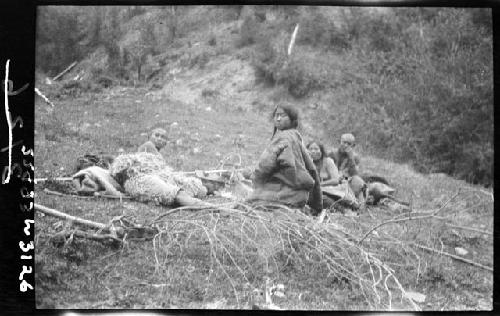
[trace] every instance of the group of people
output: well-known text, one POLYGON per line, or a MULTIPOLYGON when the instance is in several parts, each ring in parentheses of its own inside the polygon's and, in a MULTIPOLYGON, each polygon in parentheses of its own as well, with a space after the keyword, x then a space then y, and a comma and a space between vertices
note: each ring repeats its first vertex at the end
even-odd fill
POLYGON ((327 152, 320 141, 315 140, 305 145, 301 135, 297 129, 299 122, 299 115, 297 110, 289 104, 280 104, 273 110, 272 117, 274 128, 270 142, 262 154, 255 169, 253 177, 254 192, 248 201, 257 203, 266 202, 275 202, 285 204, 292 207, 311 210, 312 215, 317 215, 325 208, 332 208, 340 199, 353 209, 358 209, 364 205, 366 184, 359 175, 359 156, 354 152, 355 138, 352 134, 345 134, 341 136, 339 148, 327 152))
MULTIPOLYGON (((354 152, 355 138, 352 134, 342 134, 339 148, 327 152, 320 141, 315 140, 305 145, 298 128, 299 124, 299 113, 292 105, 283 103, 276 106, 272 113, 273 131, 269 142, 249 176, 253 183, 253 189, 246 201, 255 204, 277 203, 309 211, 313 215, 319 214, 324 208, 332 208, 340 199, 356 210, 363 204, 365 184, 359 174, 359 156, 354 152)), ((152 131, 148 141, 141 145, 136 153, 123 154, 114 159, 108 169, 94 167, 79 171, 74 177, 79 189, 104 187, 109 192, 109 184, 100 185, 104 173, 107 179, 113 178, 114 194, 118 191, 124 191, 134 197, 144 201, 152 200, 164 205, 209 205, 200 199, 206 196, 207 190, 203 188, 201 181, 195 177, 189 177, 174 173, 166 164, 160 152, 166 146, 168 138, 167 131, 159 127, 152 131), (86 186, 84 181, 93 184, 86 186)))

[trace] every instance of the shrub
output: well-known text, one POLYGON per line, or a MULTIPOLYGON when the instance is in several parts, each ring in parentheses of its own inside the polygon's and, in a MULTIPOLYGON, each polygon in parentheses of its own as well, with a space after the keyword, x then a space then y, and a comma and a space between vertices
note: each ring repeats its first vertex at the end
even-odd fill
POLYGON ((351 44, 347 34, 333 23, 333 21, 327 18, 320 11, 314 10, 313 12, 305 15, 300 23, 300 30, 297 37, 297 44, 308 45, 315 47, 321 47, 332 50, 341 51, 351 48, 351 44))
POLYGON ((305 61, 294 58, 286 63, 282 70, 277 75, 278 79, 278 83, 281 83, 285 85, 292 96, 296 98, 301 98, 306 96, 315 89, 321 89, 323 85, 322 78, 317 73, 314 68, 314 65, 309 61, 305 61))
POLYGON ((240 28, 240 36, 236 43, 236 47, 239 48, 250 45, 255 43, 259 32, 259 24, 254 17, 250 16, 246 16, 240 28))

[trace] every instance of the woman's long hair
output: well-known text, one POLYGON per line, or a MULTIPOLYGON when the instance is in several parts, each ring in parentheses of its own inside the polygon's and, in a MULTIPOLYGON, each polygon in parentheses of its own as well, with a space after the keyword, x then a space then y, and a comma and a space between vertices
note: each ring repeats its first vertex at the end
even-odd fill
POLYGON ((312 144, 316 144, 319 148, 321 153, 321 156, 318 162, 317 169, 318 174, 319 174, 321 169, 322 169, 323 163, 326 156, 326 152, 324 146, 320 141, 316 140, 312 140, 307 144, 306 149, 310 150, 309 149, 312 144))
MULTIPOLYGON (((278 108, 281 108, 287 114, 290 119, 290 121, 291 125, 290 125, 289 129, 294 129, 298 128, 299 122, 299 113, 297 109, 292 105, 288 103, 281 103, 276 106, 271 115, 271 120, 273 120, 276 112, 278 108)), ((274 125, 273 129, 273 133, 271 139, 275 134, 277 129, 274 125)))

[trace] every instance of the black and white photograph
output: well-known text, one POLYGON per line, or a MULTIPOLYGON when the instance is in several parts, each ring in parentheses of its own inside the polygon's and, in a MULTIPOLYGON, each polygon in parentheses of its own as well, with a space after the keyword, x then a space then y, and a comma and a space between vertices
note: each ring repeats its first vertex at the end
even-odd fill
POLYGON ((177 309, 260 310, 397 311, 491 311, 493 307, 494 134, 493 33, 492 8, 480 7, 430 7, 275 5, 128 5, 98 6, 38 5, 36 11, 34 129, 34 280, 36 309, 77 310, 173 310, 177 309))

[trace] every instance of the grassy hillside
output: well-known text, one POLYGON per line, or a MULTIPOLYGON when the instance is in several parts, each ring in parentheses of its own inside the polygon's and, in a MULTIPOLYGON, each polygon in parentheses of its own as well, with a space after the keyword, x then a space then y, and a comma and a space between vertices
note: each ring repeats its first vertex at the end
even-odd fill
MULTIPOLYGON (((123 84, 165 86, 180 69, 203 68, 222 55, 250 61, 259 83, 276 91, 271 95, 261 95, 255 102, 272 102, 278 99, 289 99, 301 107, 315 133, 322 136, 327 143, 337 142, 339 134, 348 131, 355 133, 366 151, 379 157, 412 164, 420 172, 442 172, 470 182, 491 186, 493 170, 493 61, 491 9, 423 8, 370 8, 283 6, 233 6, 151 7, 132 6, 92 8, 72 7, 40 8, 37 54, 39 68, 49 74, 55 75, 74 60, 82 62, 75 68, 86 83, 81 83, 85 89, 98 89, 98 85, 123 84), (295 46, 288 56, 288 46, 292 32, 299 25, 295 46), (55 39, 51 34, 65 33, 55 39), (68 52, 58 57, 60 51, 68 52)), ((245 86, 238 91, 227 90, 230 97, 237 96, 245 86)))
MULTIPOLYGON (((262 289, 266 268, 264 262, 271 258, 277 264, 270 276, 285 287, 285 297, 275 299, 276 304, 286 309, 376 310, 410 310, 416 307, 402 296, 393 278, 377 279, 387 275, 387 271, 377 271, 375 260, 367 260, 364 255, 372 255, 390 268, 405 291, 426 294, 425 300, 416 303, 421 310, 487 310, 492 308, 493 273, 487 269, 493 265, 493 190, 452 178, 442 173, 427 174, 417 173, 410 164, 402 164, 370 155, 377 138, 360 118, 373 112, 365 106, 381 86, 367 76, 358 56, 342 51, 314 49, 302 38, 298 39, 291 62, 304 61, 302 70, 314 70, 309 78, 320 87, 298 98, 290 95, 289 82, 304 90, 308 82, 263 77, 260 53, 279 51, 289 37, 289 32, 279 33, 279 18, 291 13, 281 9, 263 11, 270 28, 283 36, 265 45, 260 41, 242 43, 247 10, 212 10, 197 7, 192 10, 178 9, 184 15, 174 40, 164 40, 169 49, 160 50, 148 58, 142 68, 143 80, 134 79, 136 68, 127 69, 130 79, 97 68, 107 69, 107 48, 98 47, 61 80, 48 85, 40 72, 37 86, 55 102, 54 109, 37 98, 35 108, 36 178, 72 175, 77 157, 87 153, 109 153, 132 152, 146 140, 148 131, 158 126, 168 129, 170 141, 162 153, 169 164, 177 170, 214 169, 230 153, 240 154, 244 167, 256 162, 272 131, 268 116, 276 101, 286 99, 299 107, 304 117, 301 128, 306 139, 321 137, 329 147, 335 144, 341 132, 354 129, 358 136, 364 171, 385 176, 397 189, 397 196, 412 203, 413 214, 388 201, 355 219, 333 213, 325 224, 317 226, 311 218, 300 218, 304 236, 323 237, 323 233, 335 233, 322 243, 336 242, 344 247, 330 249, 343 257, 336 260, 373 284, 377 291, 361 287, 354 278, 342 277, 338 270, 325 270, 326 252, 318 259, 306 251, 311 240, 298 239, 293 228, 288 230, 289 245, 296 251, 275 252, 274 230, 267 232, 258 229, 277 227, 262 224, 268 214, 256 220, 231 214, 184 211, 171 215, 164 224, 169 231, 153 240, 129 242, 117 248, 81 238, 60 239, 61 233, 72 233, 71 225, 50 217, 36 214, 36 301, 39 308, 251 308, 252 288, 262 289), (348 238, 335 235, 341 230, 358 240, 383 223, 359 245, 348 238), (212 22, 202 29, 198 23, 201 18, 212 22), (76 81, 70 79, 83 71, 84 80, 76 81), (468 254, 457 255, 456 247, 464 248, 468 254), (468 263, 454 259, 447 254, 463 257, 468 263), (423 219, 411 220, 409 216, 429 216, 423 219), (210 240, 203 236, 218 236, 219 241, 210 240), (215 234, 205 234, 203 228, 210 228, 215 234), (239 244, 244 237, 252 242, 239 244), (238 271, 235 262, 245 271, 238 271)), ((136 202, 48 195, 43 189, 64 190, 61 186, 49 183, 35 185, 36 203, 93 221, 107 223, 117 216, 130 216, 140 223, 147 223, 169 210, 162 207, 136 202)), ((376 112, 387 121, 388 115, 376 112)), ((340 44, 342 38, 331 36, 340 44)), ((279 68, 269 68, 269 75, 279 68)), ((296 71, 289 67, 289 76, 296 71)))

